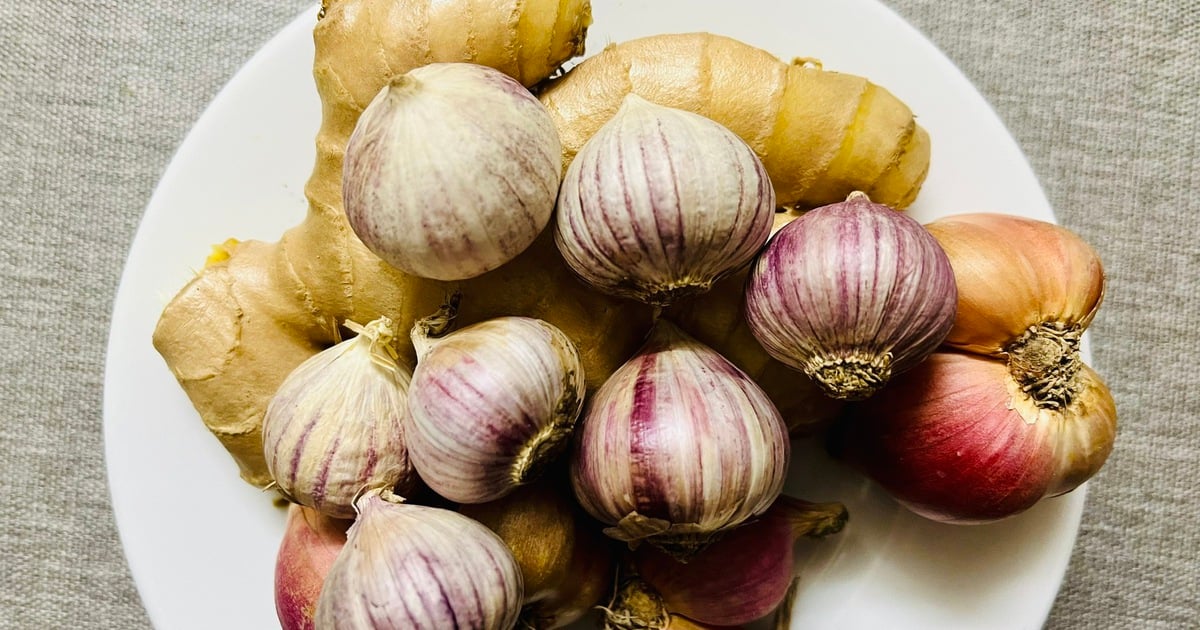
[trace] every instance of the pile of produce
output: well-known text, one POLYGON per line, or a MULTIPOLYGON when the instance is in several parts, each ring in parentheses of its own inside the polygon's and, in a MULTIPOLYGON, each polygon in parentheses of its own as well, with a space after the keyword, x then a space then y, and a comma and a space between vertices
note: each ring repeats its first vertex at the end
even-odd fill
POLYGON ((164 310, 153 341, 203 419, 253 485, 272 488, 291 504, 276 571, 276 605, 283 628, 556 628, 593 614, 608 628, 717 628, 787 613, 797 538, 836 535, 851 517, 842 504, 782 495, 794 439, 816 439, 921 516, 952 523, 994 522, 1076 487, 1103 466, 1117 426, 1113 401, 1099 377, 1081 361, 1079 343, 1104 294, 1102 266, 1086 243, 1062 227, 1006 215, 953 215, 924 226, 902 212, 917 196, 930 164, 930 138, 907 107, 882 87, 802 59, 789 64, 739 41, 707 33, 665 34, 611 45, 563 73, 562 64, 581 53, 591 17, 587 0, 326 0, 315 27, 315 78, 324 109, 306 218, 274 243, 228 240, 164 310))

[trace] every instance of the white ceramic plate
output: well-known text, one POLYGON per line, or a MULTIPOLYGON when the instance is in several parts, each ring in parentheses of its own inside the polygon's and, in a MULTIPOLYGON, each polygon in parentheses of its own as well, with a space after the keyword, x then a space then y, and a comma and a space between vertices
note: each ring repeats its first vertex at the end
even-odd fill
MULTIPOLYGON (((272 594, 273 563, 285 516, 266 495, 239 480, 235 465, 205 428, 149 340, 160 310, 202 263, 210 245, 229 237, 273 239, 304 216, 303 185, 313 164, 319 105, 311 77, 313 9, 305 12, 267 44, 223 90, 199 120, 168 167, 143 217, 116 298, 108 349, 104 409, 106 453, 114 510, 129 564, 151 621, 160 629, 253 630, 277 627, 272 594)), ((933 524, 903 511, 871 485, 801 447, 793 465, 790 493, 815 500, 843 500, 853 517, 843 534, 805 550, 804 582, 792 627, 820 629, 1040 628, 1046 618, 1066 568, 1082 510, 1083 491, 1043 503, 1026 513, 995 525, 961 527, 933 524)), ((707 30, 741 39, 784 57, 820 57, 826 68, 866 75, 907 102, 934 138, 932 170, 912 214, 922 221, 955 212, 990 210, 1053 220, 1053 214, 1025 158, 988 105, 955 67, 919 33, 874 0, 745 0, 729 2, 593 0, 595 21, 587 43, 591 52, 607 43, 660 32, 707 30)))

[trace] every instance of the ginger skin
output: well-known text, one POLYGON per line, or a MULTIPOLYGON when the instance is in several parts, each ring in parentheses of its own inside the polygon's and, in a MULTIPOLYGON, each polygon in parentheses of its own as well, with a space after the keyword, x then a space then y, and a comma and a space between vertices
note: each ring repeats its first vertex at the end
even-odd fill
POLYGON ((707 33, 654 35, 613 45, 584 61, 542 91, 540 97, 554 117, 561 134, 565 165, 600 126, 614 115, 625 96, 631 92, 658 104, 692 111, 721 123, 743 138, 761 158, 774 186, 779 205, 803 210, 843 200, 853 190, 865 191, 872 199, 901 210, 913 202, 929 168, 930 146, 928 134, 916 124, 911 110, 891 93, 861 77, 822 70, 817 62, 799 59, 788 65, 766 52, 733 39, 707 33))

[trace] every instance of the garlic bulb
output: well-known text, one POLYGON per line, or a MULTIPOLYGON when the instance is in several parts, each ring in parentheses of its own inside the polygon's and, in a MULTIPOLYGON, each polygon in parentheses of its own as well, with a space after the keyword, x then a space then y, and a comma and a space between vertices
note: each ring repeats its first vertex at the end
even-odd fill
POLYGON ((396 268, 418 276, 441 280, 457 280, 475 277, 502 265, 527 248, 550 220, 561 175, 561 149, 557 132, 544 106, 519 83, 495 69, 467 63, 433 63, 394 78, 363 111, 346 147, 343 175, 344 208, 353 230, 370 250, 396 268))
POLYGON ((746 291, 746 320, 755 336, 772 357, 808 375, 831 397, 855 401, 872 395, 893 376, 913 367, 936 349, 953 325, 957 298, 953 269, 937 241, 915 220, 888 207, 873 203, 862 193, 852 193, 846 201, 812 210, 778 231, 754 265, 746 291))
POLYGON ((735 527, 766 510, 781 491, 791 451, 786 426, 764 392, 730 362, 661 319, 638 354, 617 370, 593 397, 583 421, 571 463, 571 481, 580 504, 597 519, 611 525, 604 533, 630 544, 645 540, 683 559, 707 545, 716 534, 735 527))
POLYGON ((357 501, 359 516, 348 532, 347 543, 329 571, 318 602, 315 620, 317 630, 381 630, 462 628, 505 629, 514 628, 521 608, 523 581, 518 566, 504 543, 484 526, 453 511, 402 503, 392 494, 373 490, 357 501))
POLYGON ((579 352, 562 331, 544 321, 524 317, 500 317, 475 324, 435 340, 430 338, 427 324, 419 321, 412 333, 419 357, 409 394, 409 452, 423 480, 437 493, 457 503, 476 503, 495 500, 534 478, 566 449, 584 400, 585 383, 579 352))
POLYGON ((337 518, 354 518, 353 500, 364 488, 387 487, 406 494, 419 484, 405 444, 403 423, 408 410, 406 396, 410 379, 408 371, 398 363, 392 345, 392 321, 385 316, 362 326, 349 321, 344 325, 358 335, 308 358, 288 375, 268 404, 263 421, 263 446, 267 467, 279 491, 292 501, 337 518))
POLYGON ((682 297, 706 291, 715 280, 748 263, 769 236, 774 210, 774 192, 760 160, 743 140, 719 124, 696 114, 657 105, 632 94, 626 97, 616 115, 588 141, 568 167, 559 196, 555 240, 568 265, 586 281, 603 292, 634 298, 653 305, 666 305, 682 297))

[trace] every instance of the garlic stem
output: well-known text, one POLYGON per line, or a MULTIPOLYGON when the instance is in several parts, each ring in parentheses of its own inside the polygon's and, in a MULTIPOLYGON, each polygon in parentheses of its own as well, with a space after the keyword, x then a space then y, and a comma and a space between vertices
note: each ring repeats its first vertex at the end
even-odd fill
POLYGON ((821 538, 841 532, 848 520, 848 511, 844 505, 836 502, 814 503, 786 495, 781 495, 776 499, 775 506, 783 512, 783 517, 789 522, 794 537, 821 538))
POLYGON ((421 83, 418 79, 408 74, 400 74, 391 78, 387 86, 388 92, 388 98, 395 100, 396 99, 414 91, 421 83))
MULTIPOLYGON (((544 470, 558 459, 568 444, 573 433, 577 414, 557 413, 552 421, 531 438, 529 442, 514 459, 510 473, 510 477, 514 485, 524 485, 541 477, 544 470)), ((570 389, 565 389, 564 403, 559 406, 564 408, 567 398, 574 398, 570 389)), ((578 410, 577 398, 573 399, 577 402, 572 409, 578 410)))
POLYGON ((418 361, 422 360, 432 348, 437 338, 445 334, 453 324, 457 316, 462 296, 461 292, 457 290, 447 296, 446 300, 435 313, 416 321, 410 332, 410 336, 418 361))
POLYGON ((390 371, 395 369, 395 363, 398 359, 398 354, 391 343, 394 338, 391 318, 381 317, 364 326, 348 319, 343 324, 347 329, 356 334, 356 339, 361 343, 368 343, 372 362, 378 366, 390 371))

